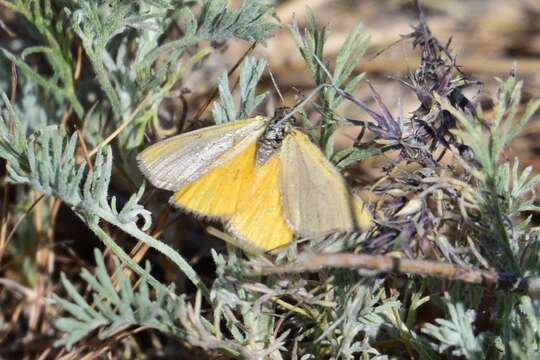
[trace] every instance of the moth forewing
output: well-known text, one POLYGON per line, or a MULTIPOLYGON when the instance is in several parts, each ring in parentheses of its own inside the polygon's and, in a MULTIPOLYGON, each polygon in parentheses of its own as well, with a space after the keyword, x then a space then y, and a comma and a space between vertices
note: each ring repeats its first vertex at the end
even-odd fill
POLYGON ((343 178, 331 163, 326 159, 322 153, 309 139, 306 135, 294 129, 285 139, 281 151, 281 170, 280 185, 285 218, 293 230, 299 235, 305 237, 314 237, 336 232, 350 232, 355 230, 355 223, 353 219, 350 195, 343 178))
POLYGON ((212 126, 176 136, 157 143, 147 148, 137 156, 138 164, 141 171, 153 185, 159 188, 171 191, 176 191, 184 185, 194 181, 215 166, 219 165, 218 159, 233 147, 248 137, 258 137, 264 129, 266 121, 262 116, 248 119, 235 121, 220 125, 212 126))
POLYGON ((241 142, 233 147, 218 159, 211 169, 195 180, 181 187, 170 199, 171 204, 202 217, 227 219, 238 211, 243 199, 250 196, 256 173, 255 163, 257 144, 257 133, 248 136, 241 142))
POLYGON ((232 233, 242 240, 267 251, 281 247, 290 243, 293 237, 293 233, 284 218, 281 200, 279 183, 280 161, 278 154, 275 154, 262 165, 258 168, 249 193, 243 199, 233 217, 229 220, 228 227, 232 233))

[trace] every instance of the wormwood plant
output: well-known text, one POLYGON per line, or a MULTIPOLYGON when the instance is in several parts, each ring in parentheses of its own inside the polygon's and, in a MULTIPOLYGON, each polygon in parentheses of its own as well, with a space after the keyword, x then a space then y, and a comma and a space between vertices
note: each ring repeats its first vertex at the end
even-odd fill
MULTIPOLYGON (((421 67, 400 82, 418 96, 418 108, 411 114, 392 114, 376 89, 353 70, 368 47, 368 36, 357 26, 343 44, 332 66, 324 51, 329 31, 316 25, 315 15, 310 13, 305 30, 295 23, 288 27, 319 91, 297 96, 306 105, 297 114, 310 136, 338 168, 344 169, 361 160, 378 157, 386 174, 369 188, 377 200, 368 206, 376 222, 368 233, 302 240, 275 254, 246 254, 232 246, 208 250, 215 268, 209 278, 195 268, 189 254, 171 245, 175 237, 165 230, 163 217, 178 217, 163 210, 152 227, 152 211, 158 202, 135 175, 134 156, 144 146, 145 134, 163 135, 163 105, 172 98, 185 96, 177 86, 197 72, 224 40, 264 41, 276 27, 269 2, 247 0, 235 8, 220 0, 198 2, 166 0, 114 1, 0 1, 0 5, 18 15, 31 28, 35 43, 19 52, 0 48, 0 155, 5 161, 9 188, 18 189, 8 213, 19 216, 3 216, 0 249, 5 258, 20 258, 28 236, 39 239, 39 229, 24 216, 46 198, 60 199, 104 245, 105 251, 94 249, 95 267, 83 266, 80 277, 59 275, 64 290, 56 287, 53 299, 59 310, 52 332, 56 349, 69 358, 79 355, 100 356, 106 351, 125 358, 137 351, 137 331, 167 335, 168 339, 153 337, 155 344, 168 343, 176 356, 200 347, 207 355, 219 353, 229 357, 257 359, 450 358, 536 358, 539 344, 536 297, 540 292, 538 230, 533 226, 532 213, 536 211, 534 188, 540 179, 514 159, 507 159, 504 152, 540 106, 540 99, 522 106, 522 84, 513 68, 507 80, 500 80, 492 109, 485 109, 463 95, 462 89, 473 84, 460 73, 450 49, 432 36, 423 18, 407 37, 421 52, 421 67), (140 264, 140 252, 127 253, 123 235, 137 240, 143 249, 153 248, 191 284, 167 282, 154 271, 160 262, 140 264), (363 129, 351 147, 338 151, 333 147, 334 134, 345 124, 359 125, 363 129), (352 95, 358 86, 370 86, 377 109, 352 95), (354 103, 364 118, 355 119, 341 116, 339 104, 354 103), (114 177, 120 177, 129 190, 118 191, 114 177), (311 119, 315 114, 322 120, 316 125, 311 119), (39 67, 39 62, 48 64, 48 72, 39 67)), ((267 95, 256 88, 267 67, 266 61, 247 56, 239 70, 238 97, 226 71, 217 81, 219 99, 212 105, 213 122, 220 124, 256 114, 267 95)), ((29 287, 43 284, 36 262, 18 268, 29 287)), ((38 223, 46 228, 54 209, 50 208, 38 223)), ((230 242, 230 235, 213 228, 214 235, 230 242)))

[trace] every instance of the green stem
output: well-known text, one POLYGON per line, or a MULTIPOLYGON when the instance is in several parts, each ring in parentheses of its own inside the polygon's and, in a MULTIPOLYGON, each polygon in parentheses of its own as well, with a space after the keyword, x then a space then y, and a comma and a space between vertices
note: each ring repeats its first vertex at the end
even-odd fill
POLYGON ((133 223, 124 224, 120 222, 108 212, 103 209, 99 208, 94 210, 97 214, 101 218, 142 242, 152 248, 158 251, 175 263, 186 276, 197 288, 201 290, 207 301, 210 301, 210 293, 208 289, 196 272, 180 254, 168 245, 156 239, 142 231, 133 223))
MULTIPOLYGON (((3 50, 5 56, 16 64, 24 72, 28 74, 40 85, 51 90, 58 97, 64 98, 68 100, 79 118, 83 118, 84 110, 75 93, 73 78, 73 65, 70 53, 63 50, 55 35, 51 30, 51 22, 49 18, 44 18, 41 9, 41 5, 35 3, 34 12, 23 4, 17 6, 0 0, 0 5, 10 8, 14 11, 20 13, 31 23, 36 27, 38 31, 45 39, 49 47, 41 46, 39 51, 42 51, 53 68, 60 73, 65 86, 63 88, 57 85, 55 81, 47 80, 25 63, 23 59, 19 59, 5 50, 3 50)), ((46 2, 44 5, 46 9, 50 9, 50 3, 46 2)), ((51 14, 46 14, 46 16, 51 16, 51 14)))
POLYGON ((39 85, 51 91, 56 97, 68 99, 78 116, 82 118, 84 114, 84 110, 81 104, 76 97, 71 89, 63 88, 60 87, 52 81, 43 77, 36 71, 21 59, 12 54, 4 49, 0 49, 0 53, 4 55, 7 59, 11 61, 24 73, 28 76, 39 85))
POLYGON ((109 79, 108 74, 104 67, 103 62, 99 60, 103 58, 104 47, 97 45, 97 51, 94 53, 87 42, 83 41, 83 45, 90 59, 96 74, 96 77, 102 88, 110 101, 113 112, 116 119, 122 119, 122 111, 120 101, 109 79))
POLYGON ((88 222, 88 226, 96 235, 112 252, 115 255, 122 261, 132 270, 140 276, 146 280, 154 287, 157 289, 165 289, 168 293, 172 292, 145 270, 136 262, 119 246, 115 243, 113 239, 108 236, 97 224, 89 223, 88 222))
MULTIPOLYGON (((160 46, 146 56, 142 63, 142 66, 147 67, 151 65, 160 55, 172 50, 176 50, 176 51, 179 56, 181 50, 185 48, 190 46, 195 45, 207 39, 201 35, 196 35, 189 37, 174 41, 171 41, 160 46)), ((172 61, 169 58, 168 61, 172 61)))
POLYGON ((496 186, 494 177, 490 176, 487 180, 487 188, 490 195, 488 195, 488 201, 493 207, 493 211, 495 216, 494 227, 495 232, 495 236, 499 237, 501 245, 502 245, 505 255, 509 262, 511 267, 511 271, 516 273, 520 273, 520 267, 515 257, 510 245, 510 240, 508 236, 507 231, 504 224, 504 218, 503 213, 501 209, 500 202, 498 198, 499 194, 496 186))

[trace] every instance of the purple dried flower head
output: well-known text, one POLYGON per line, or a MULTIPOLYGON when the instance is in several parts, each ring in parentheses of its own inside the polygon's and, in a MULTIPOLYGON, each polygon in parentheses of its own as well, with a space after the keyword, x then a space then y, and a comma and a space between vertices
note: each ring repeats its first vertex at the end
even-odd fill
MULTIPOLYGON (((371 123, 367 124, 368 128, 381 138, 391 140, 399 141, 402 137, 402 133, 400 125, 394 118, 378 93, 372 85, 368 83, 373 94, 373 98, 379 108, 381 113, 376 112, 370 108, 363 102, 344 90, 337 89, 337 92, 342 96, 355 104, 370 115, 370 116, 375 122, 375 124, 371 123)), ((361 125, 366 125, 363 121, 356 120, 347 118, 348 121, 354 124, 361 125)))

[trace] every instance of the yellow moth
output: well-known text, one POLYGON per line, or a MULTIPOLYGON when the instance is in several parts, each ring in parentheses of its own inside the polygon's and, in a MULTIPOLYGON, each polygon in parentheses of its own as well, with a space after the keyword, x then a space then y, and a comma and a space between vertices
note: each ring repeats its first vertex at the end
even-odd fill
POLYGON ((283 116, 278 111, 273 118, 256 117, 208 127, 173 137, 152 145, 137 156, 140 169, 154 186, 175 192, 170 200, 171 204, 196 215, 225 222, 229 230, 247 247, 267 251, 289 244, 295 235, 302 238, 314 238, 337 232, 344 233, 367 229, 372 221, 371 216, 358 198, 350 193, 342 176, 305 134, 293 128, 287 116, 283 116))

